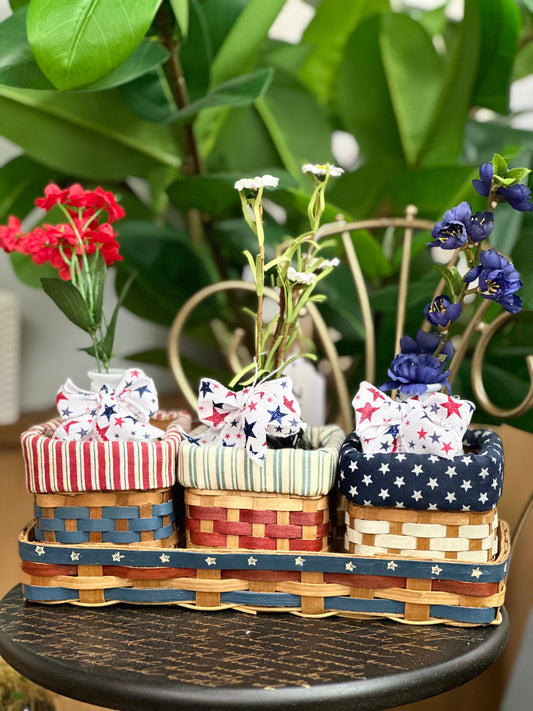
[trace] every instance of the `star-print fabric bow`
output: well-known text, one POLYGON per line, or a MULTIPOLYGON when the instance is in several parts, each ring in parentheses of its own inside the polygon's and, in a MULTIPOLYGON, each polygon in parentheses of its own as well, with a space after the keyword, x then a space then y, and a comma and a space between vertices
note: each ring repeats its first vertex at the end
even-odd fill
POLYGON ((82 441, 125 441, 138 440, 145 441, 154 440, 162 436, 162 430, 148 423, 150 419, 158 410, 158 400, 154 381, 138 369, 129 369, 114 390, 104 384, 97 393, 78 388, 69 378, 59 390, 56 401, 58 409, 63 421, 54 433, 54 438, 82 441))
POLYGON ((266 434, 283 437, 297 434, 305 425, 301 419, 300 407, 292 392, 292 381, 287 376, 272 380, 265 381, 236 392, 231 391, 213 379, 203 378, 200 384, 198 402, 198 418, 209 427, 200 437, 198 443, 202 445, 217 445, 241 448, 246 448, 249 457, 257 464, 262 464, 266 455, 267 445, 266 434))
POLYGON ((407 452, 433 454, 451 459, 458 454, 463 454, 462 439, 471 419, 475 406, 470 401, 464 400, 438 392, 430 393, 423 402, 418 396, 402 401, 393 400, 377 388, 367 382, 362 382, 352 402, 355 414, 355 431, 361 441, 363 452, 368 453, 407 452))

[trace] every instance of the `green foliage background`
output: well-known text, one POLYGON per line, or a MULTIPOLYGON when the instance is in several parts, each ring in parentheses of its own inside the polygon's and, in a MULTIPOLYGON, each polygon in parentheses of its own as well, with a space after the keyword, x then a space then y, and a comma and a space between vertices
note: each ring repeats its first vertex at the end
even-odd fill
MULTIPOLYGON (((303 229, 311 186, 300 170, 301 163, 333 161, 331 135, 339 130, 353 135, 360 149, 360 162, 331 186, 327 221, 342 213, 348 220, 384 215, 401 215, 408 204, 416 204, 419 216, 433 220, 461 200, 469 200, 475 210, 483 209, 483 200, 471 187, 479 165, 498 151, 515 165, 531 166, 533 134, 509 126, 509 92, 511 81, 533 73, 532 0, 466 0, 463 20, 448 20, 445 5, 433 11, 393 11, 385 0, 313 0, 316 13, 298 45, 270 39, 268 33, 285 0, 121 0, 79 0, 74 4, 58 0, 12 0, 13 15, 0 25, 0 133, 24 149, 24 154, 0 169, 0 222, 13 213, 24 218, 47 182, 99 184, 120 194, 129 217, 119 228, 124 261, 117 270, 118 289, 134 269, 139 273, 125 305, 142 317, 169 326, 180 307, 193 292, 210 282, 241 276, 244 248, 254 248, 253 237, 240 217, 240 204, 232 183, 239 177, 270 173, 280 177, 280 189, 268 196, 287 211, 287 224, 280 225, 267 215, 266 233, 270 245, 303 229), (480 121, 479 108, 492 111, 490 121, 480 121)), ((485 383, 490 395, 501 407, 518 403, 529 389, 524 355, 533 350, 533 217, 499 206, 491 244, 512 257, 525 283, 522 293, 525 309, 495 339, 485 364, 485 383)), ((352 235, 371 293, 378 335, 378 381, 384 379, 392 355, 398 271, 401 257, 400 237, 389 233, 359 231, 352 235)), ((328 303, 321 309, 329 323, 340 331, 339 350, 354 359, 349 374, 352 391, 364 374, 362 358, 364 334, 355 291, 345 265, 327 285, 328 303)), ((202 325, 216 317, 231 331, 240 319, 240 305, 220 298, 205 306, 188 325, 191 380, 204 373, 217 341, 202 325)), ((415 235, 406 333, 415 334, 438 277, 431 269, 427 233, 415 235)), ((21 279, 36 286, 43 272, 18 255, 12 261, 21 279)), ((471 398, 468 357, 454 391, 471 398)), ((516 425, 533 431, 533 412, 516 420, 516 425)), ((155 363, 166 354, 151 352, 142 356, 155 363)), ((495 304, 488 317, 499 313, 495 304)))

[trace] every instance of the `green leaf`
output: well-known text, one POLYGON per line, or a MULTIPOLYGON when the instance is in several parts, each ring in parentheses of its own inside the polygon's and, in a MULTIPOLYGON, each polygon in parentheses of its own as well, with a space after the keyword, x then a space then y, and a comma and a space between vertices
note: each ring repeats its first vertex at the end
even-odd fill
POLYGON ((479 64, 480 30, 480 0, 466 0, 463 22, 459 23, 457 40, 451 52, 446 65, 446 76, 432 120, 428 128, 424 145, 421 150, 421 159, 424 166, 448 165, 460 155, 462 146, 465 122, 472 104, 472 94, 479 64))
POLYGON ((256 102, 257 109, 286 170, 294 179, 301 183, 305 180, 300 167, 306 162, 319 163, 333 162, 331 151, 331 138, 332 128, 317 103, 315 97, 288 75, 278 72, 268 92, 256 102), (302 117, 305 117, 305 130, 302 130, 302 117))
POLYGON ((315 15, 303 34, 302 43, 307 44, 313 48, 311 53, 300 70, 299 77, 306 87, 315 94, 321 104, 328 103, 332 100, 336 92, 338 71, 343 58, 343 53, 349 37, 358 25, 366 18, 389 8, 389 2, 385 0, 331 0, 319 4, 315 15))
POLYGON ((515 0, 483 0, 479 6, 481 22, 481 42, 479 66, 472 104, 485 107, 501 114, 507 114, 509 109, 509 95, 511 75, 514 61, 518 46, 521 24, 520 10, 515 0))
POLYGON ((518 167, 507 171, 507 178, 511 178, 515 184, 524 179, 532 172, 529 168, 518 167))
POLYGON ((129 220, 121 222, 120 233, 121 252, 125 261, 117 264, 117 288, 120 289, 132 271, 136 272, 136 279, 124 302, 126 307, 135 313, 156 323, 170 325, 181 305, 194 293, 204 286, 216 279, 208 270, 205 255, 192 244, 187 234, 169 227, 158 227, 154 224, 146 221, 134 221, 129 220))
POLYGON ((109 362, 114 355, 113 348, 117 321, 120 310, 133 283, 136 277, 136 273, 131 273, 128 278, 124 281, 118 294, 117 302, 114 309, 110 320, 106 327, 104 338, 98 344, 99 355, 105 361, 109 362))
POLYGON ((494 177, 495 176, 505 177, 507 173, 508 168, 507 167, 507 163, 503 157, 497 153, 493 156, 492 162, 493 170, 494 177))
POLYGON ((382 15, 379 39, 383 65, 406 160, 409 165, 417 164, 441 93, 444 80, 444 65, 434 48, 430 37, 418 23, 406 15, 399 13, 391 13, 382 15))
POLYGON ((343 128, 354 135, 367 162, 389 165, 393 163, 404 164, 404 155, 397 125, 394 119, 394 111, 383 66, 379 41, 381 26, 380 16, 376 16, 366 20, 359 25, 348 40, 343 58, 339 68, 338 83, 338 109, 343 128))
POLYGON ((519 51, 515 57, 513 67, 512 80, 515 81, 533 73, 533 42, 529 40, 519 51))
POLYGON ((89 269, 91 274, 93 285, 92 292, 94 296, 93 315, 94 323, 99 326, 101 324, 103 315, 103 306, 104 290, 107 273, 107 267, 100 249, 89 258, 89 269))
POLYGON ((9 4, 13 12, 15 12, 22 7, 29 4, 29 0, 9 0, 9 4))
POLYGON ((252 62, 259 50, 261 44, 266 37, 269 29, 285 3, 285 0, 270 0, 266 2, 262 0, 249 0, 231 28, 217 54, 212 64, 211 73, 212 85, 216 86, 229 79, 241 74, 250 68, 252 62))
POLYGON ((106 92, 62 95, 54 92, 39 92, 0 86, 0 133, 25 149, 28 155, 49 168, 68 174, 75 174, 81 179, 88 178, 100 181, 104 180, 119 181, 130 175, 142 175, 159 164, 177 168, 181 163, 172 131, 144 121, 133 114, 120 100, 119 94, 112 90, 106 92))
POLYGON ((40 89, 53 89, 52 85, 39 68, 34 58, 27 38, 26 25, 27 7, 23 6, 0 24, 0 45, 2 49, 0 57, 0 83, 5 85, 40 89))
POLYGON ((126 60, 139 45, 152 21, 160 0, 146 0, 142 3, 135 0, 121 0, 120 4, 112 0, 79 0, 74 4, 56 0, 32 0, 29 7, 27 22, 28 38, 34 55, 41 69, 54 86, 60 90, 78 88, 94 82, 108 75, 126 60))
POLYGON ((465 284, 456 267, 448 268, 439 264, 434 264, 434 269, 440 273, 444 278, 448 288, 452 297, 457 296, 463 291, 465 284))
POLYGON ((34 202, 36 197, 40 195, 51 178, 50 171, 25 156, 19 156, 0 167, 0 223, 6 222, 9 215, 13 214, 21 219, 31 212, 35 206, 34 202))
POLYGON ((188 33, 186 38, 181 41, 179 52, 179 56, 186 82, 189 100, 194 101, 204 96, 209 91, 210 77, 210 69, 213 57, 213 49, 207 21, 205 5, 198 0, 190 0, 190 12, 188 33))
POLYGON ((163 123, 167 122, 176 111, 177 107, 168 84, 164 70, 161 66, 156 69, 145 74, 137 79, 119 87, 120 97, 127 106, 140 117, 150 122, 163 123))
POLYGON ((27 286, 34 288, 41 288, 41 279, 45 277, 50 278, 57 278, 57 270, 49 264, 37 265, 32 261, 30 256, 15 252, 13 252, 8 255, 18 279, 27 286))
POLYGON ((78 289, 69 281, 64 281, 57 278, 43 278, 41 280, 42 287, 44 291, 56 304, 59 308, 67 317, 72 322, 83 330, 88 332, 94 329, 94 322, 87 305, 78 289))
POLYGON ((189 0, 169 0, 175 17, 178 23, 182 37, 186 37, 188 33, 189 23, 189 0))
POLYGON ((205 109, 220 106, 232 107, 245 106, 255 101, 265 93, 272 80, 273 74, 272 69, 264 69, 223 83, 206 96, 193 102, 170 117, 169 121, 181 122, 189 120, 205 109))
POLYGON ((167 60, 170 55, 168 51, 156 41, 149 39, 144 39, 133 53, 115 70, 110 74, 94 83, 85 86, 80 89, 82 91, 99 91, 123 85, 136 79, 154 70, 167 60))

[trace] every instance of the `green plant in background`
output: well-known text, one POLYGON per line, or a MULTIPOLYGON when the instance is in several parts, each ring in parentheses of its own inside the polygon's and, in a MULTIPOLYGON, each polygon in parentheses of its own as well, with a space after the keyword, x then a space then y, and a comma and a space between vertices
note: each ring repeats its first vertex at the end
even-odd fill
MULTIPOLYGON (((310 192, 299 167, 313 158, 332 163, 331 138, 334 129, 353 135, 361 151, 357 162, 332 187, 323 220, 332 222, 339 213, 349 219, 402 214, 407 204, 416 204, 420 216, 438 220, 447 205, 468 201, 477 212, 484 202, 471 187, 478 165, 496 153, 527 167, 531 164, 533 133, 508 126, 510 81, 533 72, 531 5, 524 0, 466 0, 463 19, 448 19, 445 5, 433 11, 392 10, 387 0, 324 0, 312 3, 317 12, 297 45, 268 38, 268 32, 286 0, 169 0, 138 3, 134 0, 65 3, 60 0, 12 0, 13 15, 0 25, 0 132, 25 151, 0 170, 0 222, 10 213, 29 214, 33 198, 51 179, 62 185, 79 180, 119 192, 129 218, 121 226, 121 251, 125 260, 116 268, 119 292, 131 272, 139 273, 125 305, 144 318, 169 326, 181 304, 197 289, 219 279, 241 277, 241 250, 252 248, 254 237, 238 217, 239 205, 233 186, 239 175, 269 173, 279 178, 279 188, 270 199, 287 211, 287 223, 278 225, 265 205, 265 251, 268 257, 287 234, 304 233, 310 192), (478 108, 491 110, 491 121, 480 122, 478 108)), ((390 358, 401 250, 394 234, 360 230, 352 235, 369 288, 377 325, 379 372, 385 372, 390 358)), ((517 402, 529 388, 524 354, 531 345, 533 289, 526 286, 522 294, 524 309, 500 335, 485 363, 492 396, 504 391, 517 402)), ((343 264, 323 287, 329 299, 321 308, 328 322, 341 333, 341 353, 355 357, 349 374, 353 388, 362 377, 362 323, 348 270, 343 264)), ((532 219, 503 204, 491 244, 521 264, 523 283, 533 285, 532 219)), ((406 330, 416 331, 420 309, 430 298, 433 285, 426 234, 415 235, 406 330)), ((219 301, 188 324, 189 336, 198 338, 201 324, 216 314, 232 325, 229 305, 219 301)), ((468 357, 454 389, 470 397, 468 357)), ((38 275, 19 257, 14 265, 22 279, 35 283, 38 275)), ((533 430, 532 413, 517 420, 517 425, 533 430)), ((457 326, 469 318, 466 307, 457 326)), ((487 318, 499 313, 495 304, 487 318)), ((150 352, 145 358, 164 357, 150 352)))

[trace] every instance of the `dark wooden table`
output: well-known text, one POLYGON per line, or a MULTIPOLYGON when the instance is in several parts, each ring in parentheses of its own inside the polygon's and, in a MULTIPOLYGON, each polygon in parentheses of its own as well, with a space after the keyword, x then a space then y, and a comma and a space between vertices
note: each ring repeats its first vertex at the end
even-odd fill
POLYGON ((443 626, 411 626, 383 620, 356 621, 337 617, 311 619, 279 614, 250 615, 232 611, 206 613, 169 606, 117 606, 101 608, 82 608, 65 605, 48 606, 25 603, 18 585, 0 602, 0 654, 14 667, 36 683, 63 695, 110 708, 127 710, 224 709, 314 709, 340 711, 386 709, 440 693, 470 680, 491 665, 501 655, 508 639, 509 625, 505 610, 501 626, 466 628, 443 626))

